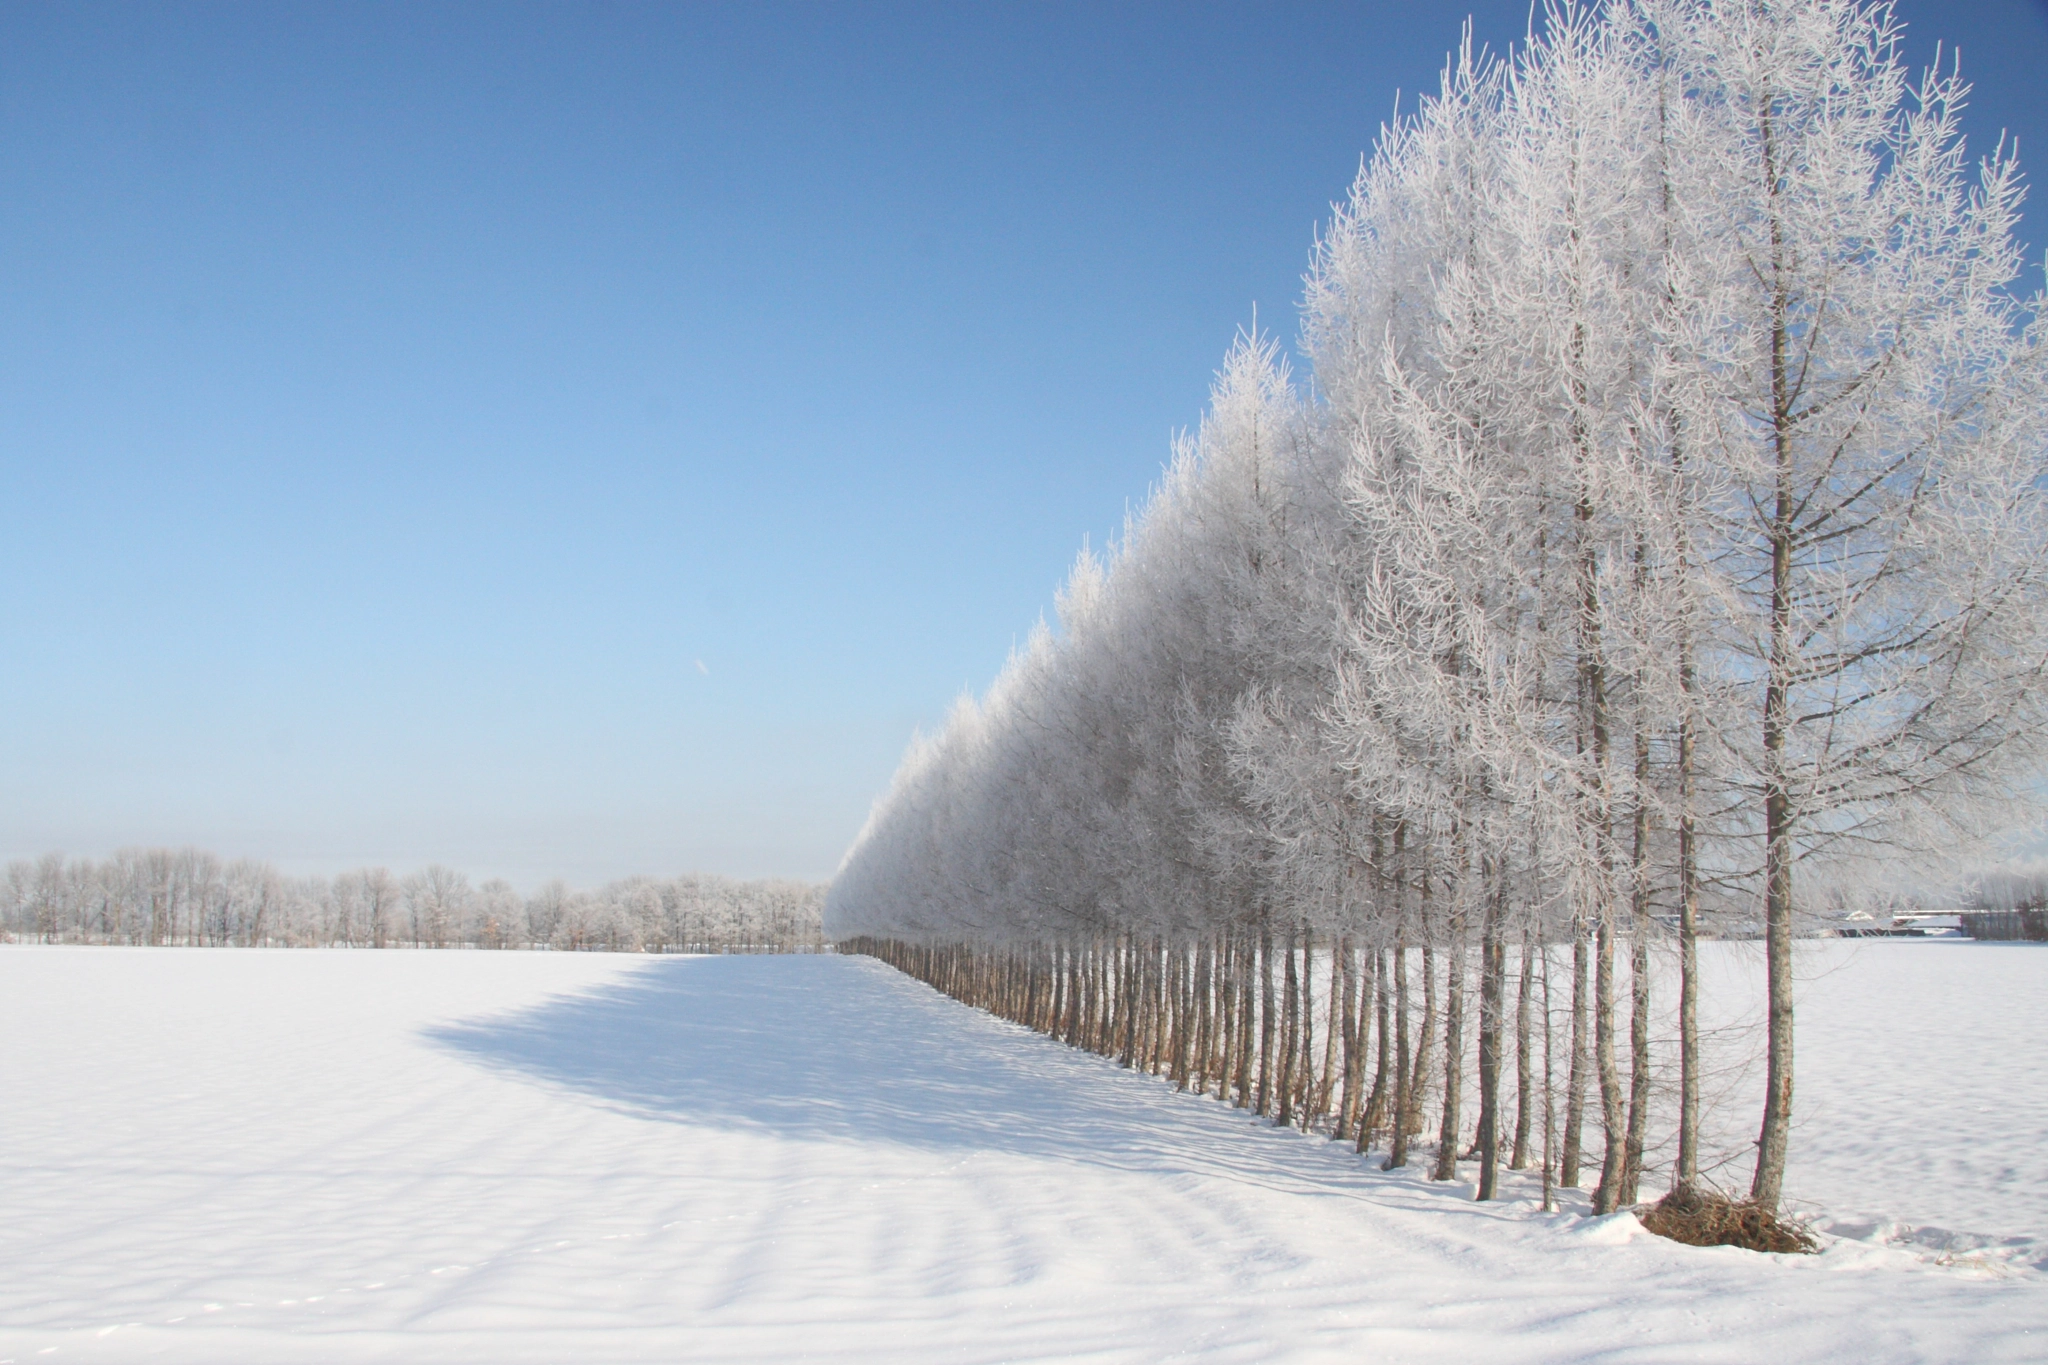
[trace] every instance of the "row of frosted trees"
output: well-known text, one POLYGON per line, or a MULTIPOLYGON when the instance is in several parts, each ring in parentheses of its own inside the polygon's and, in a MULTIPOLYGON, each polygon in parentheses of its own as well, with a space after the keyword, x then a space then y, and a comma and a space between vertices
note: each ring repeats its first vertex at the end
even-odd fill
POLYGON ((1439 1176, 1470 1152, 1489 1198, 1499 1160, 1530 1162, 1531 1126, 1546 1127, 1544 1174, 1579 1185, 1582 1145, 1603 1211, 1634 1201, 1653 1132, 1653 952, 1677 978, 1674 1184, 1701 1180, 1697 938, 1720 929, 1764 940, 1766 1073, 1750 1197, 1780 1202, 1793 1098, 1793 940, 1803 910, 1871 875, 1921 875, 2014 825, 2041 760, 2048 387, 2036 300, 2018 299, 2017 166, 2006 148, 1973 169, 1956 128, 1964 87, 1951 68, 1908 78, 1888 8, 1843 0, 1643 0, 1557 10, 1510 60, 1461 50, 1436 97, 1389 128, 1317 246, 1304 300, 1302 386, 1267 339, 1243 338, 1219 375, 1208 414, 1108 556, 1083 555, 1058 600, 1058 629, 1037 629, 986 694, 915 743, 831 885, 826 931, 983 1006, 1289 1122, 1318 1122, 1404 1162, 1410 1135, 1435 1127, 1439 1176), (1462 1084, 1476 1070, 1476 1126, 1462 1084))
POLYGON ((573 891, 557 880, 526 897, 498 878, 473 886, 465 875, 438 865, 401 877, 379 867, 345 872, 331 879, 287 877, 266 863, 244 860, 224 863, 209 852, 157 848, 121 850, 103 861, 55 856, 9 863, 0 879, 0 934, 19 942, 178 945, 527 948, 671 952, 804 951, 821 947, 822 886, 786 880, 743 881, 707 875, 627 879, 593 891, 573 891))

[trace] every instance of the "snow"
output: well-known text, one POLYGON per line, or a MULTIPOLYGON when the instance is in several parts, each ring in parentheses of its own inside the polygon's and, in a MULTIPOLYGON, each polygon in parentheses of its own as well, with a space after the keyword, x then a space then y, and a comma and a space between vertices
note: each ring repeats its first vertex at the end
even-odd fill
MULTIPOLYGON (((968 1010, 868 959, 820 957, 651 958, 535 953, 5 948, 0 963, 0 1361, 1265 1361, 2039 1360, 2048 1331, 2047 1208, 2036 1175, 2048 1145, 2048 1088, 2039 1064, 2048 952, 2012 945, 1828 944, 1808 954, 1794 1193, 1826 1219, 1881 1224, 1807 1259, 1681 1247, 1644 1234, 1630 1216, 1541 1215, 1521 1182, 1498 1205, 1362 1159, 1330 1141, 1256 1127, 1241 1114, 968 1010), (1988 1257, 1883 1237, 1909 1223, 2005 1248, 1988 1257)), ((1718 981, 1743 983, 1748 950, 1734 944, 1708 954, 1718 981)))
MULTIPOLYGON (((2048 1154, 2048 1080, 2040 1072, 2048 1053, 2048 947, 1944 939, 1823 941, 1798 945, 1794 1133, 1787 1185, 1792 1204, 1830 1232, 1902 1243, 1941 1253, 2048 1265, 2048 1184, 2038 1173, 2048 1154)), ((1716 1088, 1728 1095, 1717 1111, 1721 1149, 1741 1157, 1727 1175, 1747 1177, 1759 1099, 1763 964, 1760 944, 1718 944, 1702 957, 1708 1024, 1726 1028, 1721 1053, 1749 1063, 1725 1068, 1716 1088)))

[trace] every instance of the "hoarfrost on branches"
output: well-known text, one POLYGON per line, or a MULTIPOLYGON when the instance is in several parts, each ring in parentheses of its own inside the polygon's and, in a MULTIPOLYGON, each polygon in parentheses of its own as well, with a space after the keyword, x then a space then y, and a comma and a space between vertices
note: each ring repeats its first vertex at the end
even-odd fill
MULTIPOLYGON (((1862 877, 1952 866, 2029 817, 2045 727, 2044 465, 2048 409, 2039 302, 2019 296, 2018 164, 2004 147, 1972 170, 1955 119, 1968 90, 1952 66, 1911 77, 1889 8, 1850 0, 1638 0, 1601 7, 1560 5, 1512 59, 1460 47, 1435 98, 1389 128, 1316 246, 1301 330, 1313 382, 1298 387, 1270 337, 1242 336, 1217 376, 1209 412, 1109 553, 1081 556, 1058 605, 990 688, 916 743, 831 885, 826 930, 975 993, 1023 971, 1016 1013, 1293 1120, 1305 1106, 1404 1155, 1432 1086, 1442 1099, 1439 1175, 1457 1169, 1467 979, 1478 972, 1482 1197, 1507 1129, 1501 1080, 1513 993, 1518 1075, 1531 1075, 1530 1009, 1559 949, 1570 954, 1564 1088, 1543 1161, 1577 1184, 1587 1106, 1604 1134, 1595 1207, 1634 1201, 1650 1136, 1649 952, 1675 937, 1681 950, 1679 1184, 1699 1178, 1695 938, 1758 931, 1767 943, 1768 1076, 1751 1197, 1780 1202, 1793 1091, 1791 942, 1804 905, 1862 877), (1410 1039, 1413 953, 1425 1012, 1410 1039)), ((1521 1161, 1537 1104, 1524 1079, 1515 1124, 1521 1161)))

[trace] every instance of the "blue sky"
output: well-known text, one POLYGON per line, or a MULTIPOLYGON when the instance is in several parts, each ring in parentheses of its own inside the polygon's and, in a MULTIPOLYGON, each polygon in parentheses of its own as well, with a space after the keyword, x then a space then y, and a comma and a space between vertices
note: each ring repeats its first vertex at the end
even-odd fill
MULTIPOLYGON (((1313 233, 1402 91, 1430 87, 1466 13, 1496 46, 1523 32, 1528 4, 896 6, 0 6, 0 488, 0 857, 185 842, 307 871, 437 861, 522 882, 685 871, 828 876, 913 731, 992 677, 1087 537, 1100 544, 1150 484, 1236 330, 1253 315, 1287 337, 1313 233)), ((1980 87, 1968 121, 1974 148, 2005 127, 2048 149, 2048 19, 2035 3, 1901 4, 1917 56, 1946 33, 1980 87)))

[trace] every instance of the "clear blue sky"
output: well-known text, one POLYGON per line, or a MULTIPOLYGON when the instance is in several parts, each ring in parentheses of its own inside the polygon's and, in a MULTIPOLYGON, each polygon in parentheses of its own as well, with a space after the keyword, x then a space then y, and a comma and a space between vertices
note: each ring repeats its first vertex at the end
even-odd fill
MULTIPOLYGON (((1156 476, 1173 430, 1198 419, 1210 373, 1251 313, 1287 337, 1312 236, 1396 100, 1431 85, 1466 13, 1497 47, 1522 34, 1528 4, 1337 5, 119 6, 5 4, 0 28, 0 857, 185 842, 315 872, 370 862, 588 882, 638 871, 828 876, 914 729, 987 680, 1041 611, 1084 536, 1101 543, 1156 476)), ((2034 3, 1903 4, 1917 55, 1945 32, 1978 82, 1972 146, 2008 127, 2048 158, 2048 20, 2034 3)))

